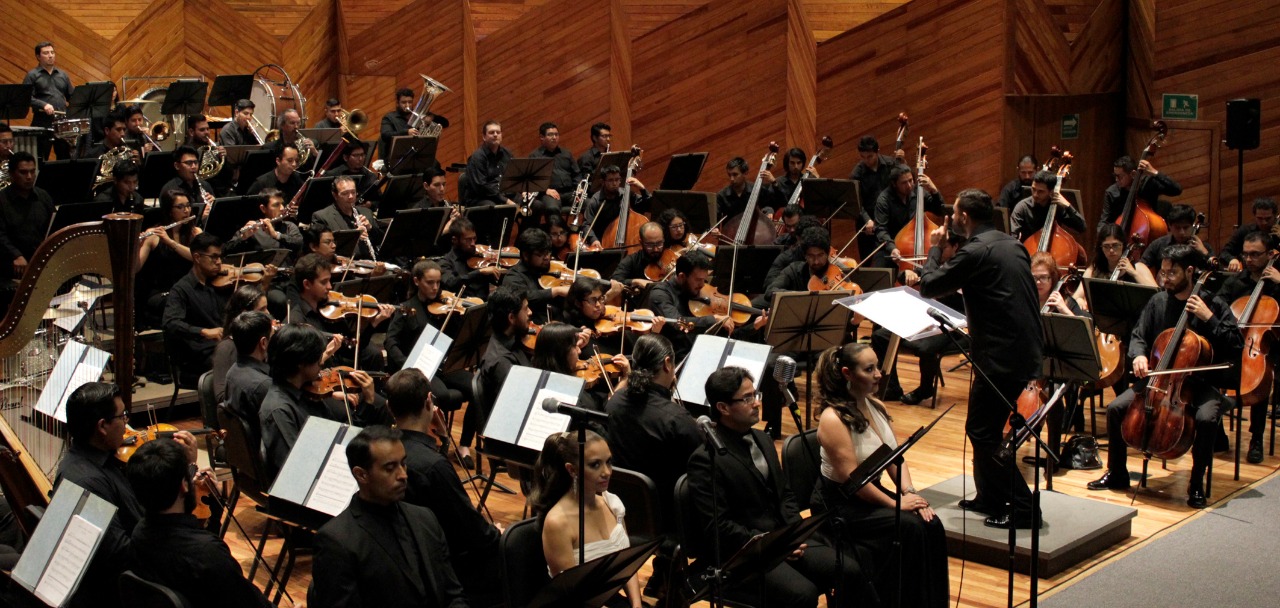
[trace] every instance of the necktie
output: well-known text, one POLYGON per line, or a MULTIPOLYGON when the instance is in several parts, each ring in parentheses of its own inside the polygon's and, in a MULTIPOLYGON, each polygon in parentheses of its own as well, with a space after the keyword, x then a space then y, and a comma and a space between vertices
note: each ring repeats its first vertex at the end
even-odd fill
POLYGON ((758 444, 754 440, 751 434, 749 433, 742 438, 747 443, 752 460, 756 468, 764 478, 768 479, 769 475, 769 467, 764 455, 758 444))

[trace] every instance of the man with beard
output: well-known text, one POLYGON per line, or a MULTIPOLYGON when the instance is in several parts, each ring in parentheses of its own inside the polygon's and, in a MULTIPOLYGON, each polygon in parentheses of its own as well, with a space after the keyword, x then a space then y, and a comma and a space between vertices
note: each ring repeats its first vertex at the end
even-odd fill
POLYGON ((465 292, 460 294, 466 297, 477 297, 485 301, 489 297, 490 287, 498 282, 507 271, 496 264, 482 268, 472 269, 468 266, 468 260, 477 256, 475 226, 469 219, 462 217, 452 221, 448 231, 452 248, 441 258, 442 282, 442 289, 458 294, 465 288, 465 292))
POLYGON ((1054 192, 1058 182, 1058 176, 1048 171, 1038 171, 1033 178, 1031 196, 1021 199, 1014 207, 1010 217, 1010 232, 1020 241, 1025 241, 1043 228, 1052 204, 1058 206, 1055 222, 1076 235, 1080 235, 1086 228, 1085 220, 1061 193, 1054 192))
POLYGON ((640 229, 641 243, 641 250, 625 256, 619 263, 612 276, 613 281, 623 283, 630 287, 641 288, 647 287, 652 281, 645 276, 645 268, 650 265, 659 265, 662 255, 665 250, 665 241, 661 224, 654 222, 649 222, 642 225, 640 229))
MULTIPOLYGON (((604 234, 608 225, 617 219, 622 196, 623 180, 624 173, 619 167, 611 165, 601 169, 602 187, 585 202, 584 207, 583 227, 590 227, 590 231, 586 234, 586 244, 591 245, 599 242, 598 235, 604 234)), ((632 192, 629 201, 631 211, 642 213, 647 209, 651 197, 643 184, 633 176, 626 185, 632 192)))
POLYGON ((1017 169, 1017 177, 1002 188, 996 206, 1012 211, 1015 205, 1021 200, 1026 197, 1024 188, 1031 188, 1033 179, 1037 171, 1038 163, 1032 155, 1026 155, 1020 159, 1017 169))
POLYGON ((666 280, 655 283, 650 293, 650 307, 656 315, 661 316, 669 322, 661 333, 668 338, 676 350, 677 359, 682 359, 690 350, 694 335, 704 333, 713 328, 723 326, 726 332, 732 332, 735 327, 734 321, 728 315, 711 315, 696 317, 691 312, 689 302, 697 297, 706 283, 713 266, 710 258, 702 251, 692 250, 684 253, 677 259, 675 272, 666 280), (688 333, 681 331, 677 323, 669 323, 676 320, 692 324, 693 329, 688 333))

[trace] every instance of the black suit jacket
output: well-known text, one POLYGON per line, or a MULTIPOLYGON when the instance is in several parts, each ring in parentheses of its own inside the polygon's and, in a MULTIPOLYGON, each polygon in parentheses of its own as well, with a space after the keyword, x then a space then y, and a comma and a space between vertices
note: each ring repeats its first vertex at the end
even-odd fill
POLYGON ((771 439, 762 431, 753 429, 748 433, 764 453, 770 473, 767 479, 761 476, 752 461, 748 447, 740 436, 720 426, 715 430, 722 438, 729 453, 716 457, 717 476, 714 499, 720 513, 718 529, 712 529, 713 498, 710 453, 705 445, 694 451, 688 462, 688 482, 693 504, 702 533, 695 535, 704 541, 690 550, 696 556, 710 556, 711 534, 719 532, 722 556, 731 555, 755 535, 770 532, 800 519, 798 506, 783 474, 778 456, 771 439))
POLYGON ((437 519, 428 509, 402 502, 393 507, 403 515, 413 536, 412 540, 425 563, 421 570, 427 578, 423 581, 418 569, 407 563, 397 540, 386 533, 376 518, 382 517, 357 497, 353 497, 349 507, 321 528, 316 538, 316 553, 313 563, 313 582, 308 594, 308 604, 316 608, 358 608, 362 606, 385 608, 431 606, 462 608, 467 606, 461 586, 450 564, 448 547, 437 519))

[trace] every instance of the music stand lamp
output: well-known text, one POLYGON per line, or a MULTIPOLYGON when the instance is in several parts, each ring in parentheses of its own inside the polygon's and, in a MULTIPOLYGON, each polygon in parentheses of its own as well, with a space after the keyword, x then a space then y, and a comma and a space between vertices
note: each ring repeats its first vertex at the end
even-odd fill
POLYGON ((35 85, 27 84, 2 84, 0 88, 0 110, 3 114, 4 120, 7 125, 14 119, 22 119, 26 118, 31 107, 32 92, 35 85))
POLYGON ((200 114, 204 111, 206 93, 209 89, 209 83, 205 81, 183 80, 176 80, 168 85, 164 101, 161 106, 161 115, 179 115, 188 116, 200 114))
MULTIPOLYGON (((792 353, 804 355, 806 362, 806 411, 804 429, 811 428, 812 380, 817 354, 828 348, 845 344, 853 311, 845 307, 835 305, 835 300, 851 295, 849 291, 819 291, 815 292, 780 292, 774 294, 766 334, 766 341, 776 353, 792 353)), ((794 409, 790 411, 799 430, 800 426, 799 413, 794 409)))

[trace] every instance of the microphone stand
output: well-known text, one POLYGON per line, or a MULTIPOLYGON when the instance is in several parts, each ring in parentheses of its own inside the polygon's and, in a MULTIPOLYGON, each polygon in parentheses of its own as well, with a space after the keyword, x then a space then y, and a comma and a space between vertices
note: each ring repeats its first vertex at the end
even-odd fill
MULTIPOLYGON (((703 580, 708 582, 711 588, 709 604, 713 608, 719 608, 723 607, 722 584, 724 573, 722 569, 721 549, 719 535, 719 526, 721 516, 718 503, 718 450, 709 436, 705 438, 710 458, 712 506, 711 522, 712 534, 712 548, 713 564, 709 571, 703 574, 703 580)), ((707 430, 711 432, 716 432, 715 428, 707 430)))
POLYGON ((585 563, 585 473, 585 466, 586 420, 571 416, 572 425, 576 427, 578 450, 577 465, 576 486, 578 497, 578 531, 579 535, 578 542, 578 566, 585 563))

